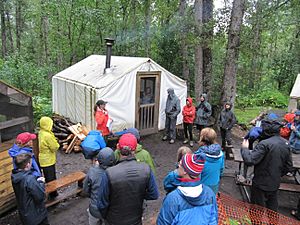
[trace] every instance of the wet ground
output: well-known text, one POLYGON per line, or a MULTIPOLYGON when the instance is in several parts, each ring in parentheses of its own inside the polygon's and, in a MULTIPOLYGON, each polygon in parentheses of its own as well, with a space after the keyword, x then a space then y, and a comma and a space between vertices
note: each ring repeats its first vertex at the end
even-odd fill
MULTIPOLYGON (((162 201, 165 196, 162 184, 163 179, 167 173, 175 168, 176 156, 177 149, 182 145, 182 141, 177 140, 174 144, 171 145, 167 142, 161 141, 162 133, 148 136, 141 139, 141 144, 150 152, 154 159, 156 165, 158 186, 159 184, 160 195, 159 199, 155 201, 147 201, 143 218, 144 220, 144 224, 155 224, 156 217, 159 211, 162 201)), ((80 225, 84 225, 88 224, 88 218, 86 210, 88 207, 89 199, 82 197, 74 197, 48 209, 49 213, 49 221, 51 225, 80 225)), ((76 153, 66 154, 61 151, 57 153, 57 176, 61 177, 72 172, 80 170, 86 172, 90 166, 90 161, 85 159, 81 153, 76 153)), ((240 200, 246 200, 245 197, 240 190, 239 186, 235 184, 234 175, 238 168, 238 164, 232 160, 228 160, 226 163, 226 167, 224 175, 221 181, 220 191, 240 200)), ((290 216, 289 211, 297 205, 299 195, 287 192, 279 192, 279 211, 285 215, 290 216)), ((15 209, 0 219, 0 224, 4 225, 8 224, 13 225, 21 224, 16 210, 15 209)), ((234 147, 239 149, 244 133, 242 130, 234 128, 234 147)), ((64 192, 68 191, 73 187, 70 187, 62 191, 64 192)), ((193 150, 197 150, 198 146, 194 145, 193 150)))

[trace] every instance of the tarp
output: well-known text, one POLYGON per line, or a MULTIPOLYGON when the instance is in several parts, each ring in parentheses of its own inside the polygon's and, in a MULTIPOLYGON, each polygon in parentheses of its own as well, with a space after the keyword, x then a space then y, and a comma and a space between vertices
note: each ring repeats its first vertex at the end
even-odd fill
MULTIPOLYGON (((104 74, 106 56, 102 55, 92 55, 53 76, 52 81, 52 97, 53 111, 76 121, 81 122, 90 129, 95 129, 95 124, 93 113, 93 108, 97 100, 102 99, 108 102, 106 106, 110 116, 113 120, 113 131, 119 131, 125 128, 134 127, 135 123, 136 82, 136 76, 138 72, 145 71, 161 71, 159 112, 158 127, 159 130, 164 129, 165 121, 165 105, 167 97, 167 89, 171 87, 174 88, 176 94, 181 101, 182 109, 185 104, 187 89, 185 81, 179 78, 168 71, 149 58, 131 57, 112 56, 111 61, 111 67, 110 72, 104 74)), ((183 123, 181 113, 177 119, 177 124, 183 123)))

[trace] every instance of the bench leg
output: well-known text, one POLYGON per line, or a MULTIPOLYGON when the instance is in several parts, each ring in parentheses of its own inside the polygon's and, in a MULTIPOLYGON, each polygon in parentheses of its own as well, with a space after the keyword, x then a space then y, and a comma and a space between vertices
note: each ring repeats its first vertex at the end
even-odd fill
POLYGON ((78 181, 78 186, 79 188, 83 188, 83 180, 79 180, 81 181, 78 181))

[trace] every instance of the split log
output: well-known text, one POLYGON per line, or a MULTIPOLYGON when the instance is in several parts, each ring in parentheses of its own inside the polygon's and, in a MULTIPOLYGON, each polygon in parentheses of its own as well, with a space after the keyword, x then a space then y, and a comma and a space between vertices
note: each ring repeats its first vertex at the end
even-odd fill
POLYGON ((69 154, 70 153, 71 153, 74 147, 76 142, 78 139, 78 138, 79 137, 75 136, 66 150, 65 153, 69 154))
POLYGON ((55 137, 60 138, 58 139, 63 138, 67 138, 69 134, 64 133, 60 132, 62 133, 54 133, 55 137))
POLYGON ((257 117, 250 121, 250 124, 255 126, 257 121, 259 121, 263 119, 267 114, 267 112, 261 112, 257 117))
POLYGON ((54 123, 53 124, 53 128, 58 131, 68 134, 71 133, 66 129, 61 127, 54 123))
POLYGON ((73 149, 75 153, 76 152, 77 153, 82 151, 82 150, 81 146, 77 145, 75 145, 73 149))

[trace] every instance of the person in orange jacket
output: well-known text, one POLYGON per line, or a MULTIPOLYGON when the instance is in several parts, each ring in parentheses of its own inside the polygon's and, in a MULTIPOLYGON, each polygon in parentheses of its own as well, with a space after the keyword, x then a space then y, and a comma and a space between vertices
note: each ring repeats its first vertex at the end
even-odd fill
POLYGON ((193 101, 191 97, 188 97, 186 100, 186 104, 184 107, 182 112, 183 116, 184 131, 185 139, 183 143, 185 144, 189 142, 190 146, 193 147, 193 131, 192 133, 193 128, 193 124, 195 117, 195 108, 193 105, 193 101), (189 136, 188 134, 189 132, 189 136))
POLYGON ((108 112, 105 108, 107 102, 103 100, 98 100, 94 108, 94 114, 97 125, 97 130, 101 131, 102 135, 102 136, 106 137, 105 136, 109 135, 110 132, 107 125, 108 125, 109 115, 108 117, 108 112))

